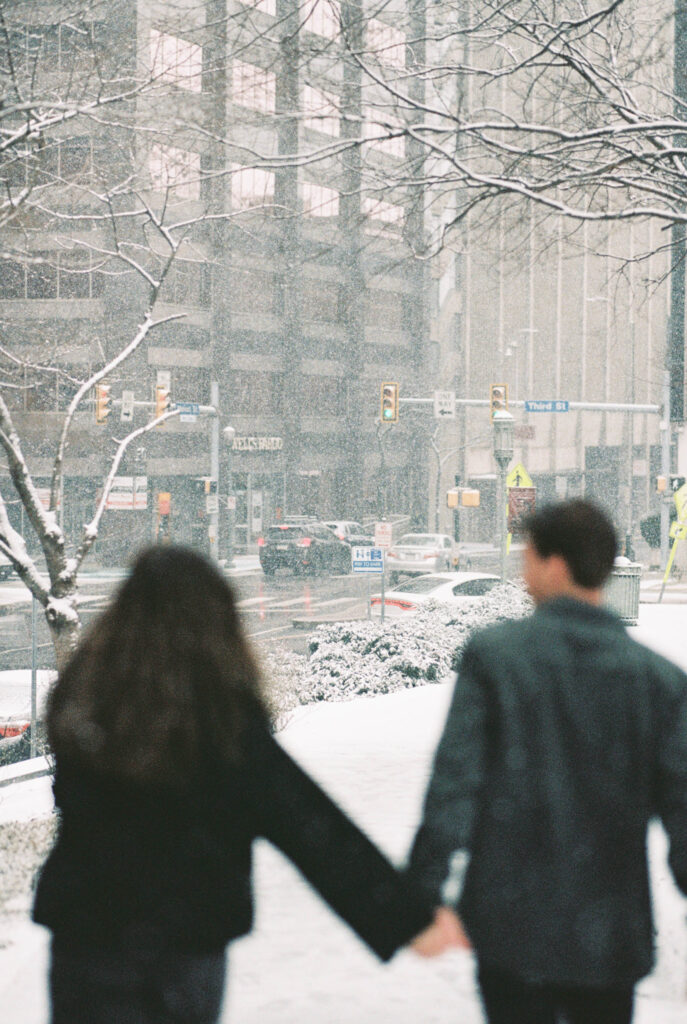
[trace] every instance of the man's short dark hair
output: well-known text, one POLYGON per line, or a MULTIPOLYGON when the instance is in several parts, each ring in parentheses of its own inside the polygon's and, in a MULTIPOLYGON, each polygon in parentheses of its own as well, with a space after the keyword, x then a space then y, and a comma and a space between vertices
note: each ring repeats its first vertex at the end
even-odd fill
POLYGON ((585 499, 573 499, 546 505, 527 518, 523 525, 523 531, 539 555, 544 558, 557 554, 564 559, 576 584, 583 587, 596 589, 602 585, 611 572, 618 549, 617 535, 609 516, 600 507, 585 499))

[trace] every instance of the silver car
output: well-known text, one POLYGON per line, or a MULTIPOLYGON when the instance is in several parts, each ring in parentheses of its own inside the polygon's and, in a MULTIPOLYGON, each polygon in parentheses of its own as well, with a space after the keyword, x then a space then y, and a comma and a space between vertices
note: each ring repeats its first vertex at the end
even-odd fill
POLYGON ((440 534, 422 534, 418 533, 405 535, 388 550, 386 560, 391 582, 396 582, 400 573, 424 574, 447 571, 454 569, 454 544, 451 536, 440 534))

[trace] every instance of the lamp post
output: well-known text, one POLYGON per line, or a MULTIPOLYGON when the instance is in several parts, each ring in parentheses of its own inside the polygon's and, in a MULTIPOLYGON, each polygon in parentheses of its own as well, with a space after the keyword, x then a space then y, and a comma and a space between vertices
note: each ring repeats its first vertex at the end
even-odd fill
POLYGON ((233 487, 232 465, 233 449, 233 443, 236 431, 233 426, 227 425, 222 432, 227 449, 227 500, 228 522, 228 536, 226 566, 228 570, 233 566, 234 548, 235 498, 233 487))
POLYGON ((507 469, 513 455, 513 447, 514 425, 513 416, 505 410, 496 410, 493 414, 492 420, 493 434, 493 453, 499 468, 497 495, 497 519, 500 554, 500 573, 502 581, 506 580, 507 514, 507 492, 506 483, 507 469))

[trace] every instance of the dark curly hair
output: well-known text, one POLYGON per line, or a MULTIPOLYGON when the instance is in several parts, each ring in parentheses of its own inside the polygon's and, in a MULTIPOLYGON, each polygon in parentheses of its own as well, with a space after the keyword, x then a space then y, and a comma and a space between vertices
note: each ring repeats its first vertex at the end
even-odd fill
POLYGON ((217 568, 193 550, 176 546, 155 546, 142 551, 108 608, 93 622, 57 680, 48 702, 47 725, 49 742, 56 757, 105 774, 140 783, 185 785, 212 755, 228 762, 240 760, 245 727, 251 717, 267 718, 261 694, 260 675, 241 628, 231 589, 217 568))
POLYGON ((565 561, 576 584, 587 588, 600 588, 611 573, 618 550, 617 535, 610 517, 601 507, 586 499, 575 498, 546 505, 532 514, 524 521, 523 531, 541 557, 546 558, 554 554, 560 555, 565 561))

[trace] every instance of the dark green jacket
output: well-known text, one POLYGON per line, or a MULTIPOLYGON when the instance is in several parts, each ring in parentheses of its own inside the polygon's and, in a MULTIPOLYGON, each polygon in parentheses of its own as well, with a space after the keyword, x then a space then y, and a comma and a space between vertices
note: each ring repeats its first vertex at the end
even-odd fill
POLYGON ((526 619, 489 628, 474 637, 465 650, 425 804, 424 817, 411 854, 410 870, 436 895, 441 890, 454 850, 466 850, 470 857, 458 908, 481 961, 532 981, 609 987, 632 984, 652 969, 653 934, 646 849, 648 823, 654 814, 660 816, 670 839, 670 864, 678 885, 687 893, 687 676, 674 665, 631 639, 619 619, 605 610, 562 597, 544 604, 526 619))

